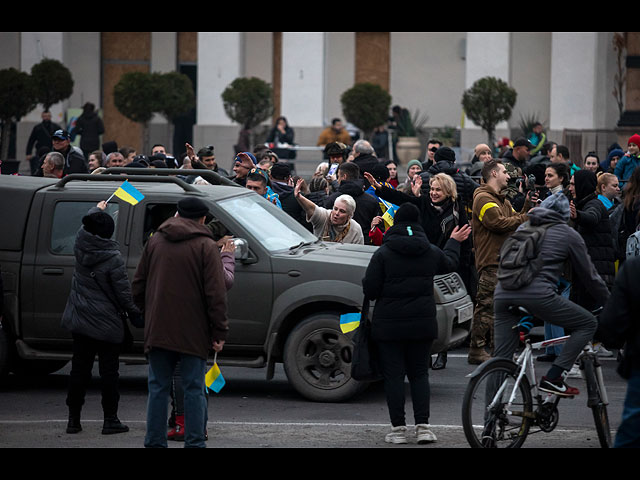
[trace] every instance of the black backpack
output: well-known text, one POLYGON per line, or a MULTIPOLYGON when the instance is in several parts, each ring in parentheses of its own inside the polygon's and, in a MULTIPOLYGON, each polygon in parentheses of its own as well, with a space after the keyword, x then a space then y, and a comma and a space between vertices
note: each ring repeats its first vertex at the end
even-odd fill
POLYGON ((526 221, 519 229, 506 239, 501 248, 499 258, 497 279, 505 290, 517 290, 530 284, 540 270, 543 264, 543 259, 540 254, 540 247, 546 231, 553 224, 533 225, 526 221))

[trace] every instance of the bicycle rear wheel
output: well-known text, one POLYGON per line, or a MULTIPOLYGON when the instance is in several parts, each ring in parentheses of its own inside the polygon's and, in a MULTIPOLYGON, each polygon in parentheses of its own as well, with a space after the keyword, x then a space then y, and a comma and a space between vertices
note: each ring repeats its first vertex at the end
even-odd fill
POLYGON ((488 365, 470 380, 463 398, 462 415, 462 421, 466 439, 473 448, 520 448, 525 441, 534 417, 530 384, 526 376, 522 378, 516 389, 515 385, 518 373, 518 368, 514 363, 507 360, 497 360, 488 365), (515 397, 510 406, 507 405, 511 396, 515 391, 515 397))
POLYGON ((599 442, 602 448, 610 448, 612 444, 611 432, 607 409, 607 405, 603 401, 599 382, 597 376, 593 358, 589 356, 585 356, 582 360, 584 375, 587 387, 588 397, 588 405, 592 410, 593 415, 599 442))

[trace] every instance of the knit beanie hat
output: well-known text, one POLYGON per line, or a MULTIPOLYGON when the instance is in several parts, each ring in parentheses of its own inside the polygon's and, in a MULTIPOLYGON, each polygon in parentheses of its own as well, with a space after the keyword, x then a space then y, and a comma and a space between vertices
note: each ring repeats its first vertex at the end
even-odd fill
POLYGON ((635 134, 631 136, 628 141, 628 144, 633 143, 639 147, 640 147, 640 135, 636 134, 635 134))
POLYGON ((179 201, 177 205, 177 209, 180 217, 186 218, 195 219, 207 216, 209 210, 207 206, 203 201, 198 198, 194 197, 188 197, 179 201))
POLYGON ((407 172, 412 166, 416 165, 419 166, 422 171, 422 164, 419 160, 415 159, 411 160, 410 160, 407 165, 407 172))
POLYGON ((257 161, 254 155, 249 152, 239 152, 234 159, 234 164, 239 162, 244 166, 249 169, 253 169, 256 165, 257 161))
POLYGON ((88 214, 82 218, 82 224, 87 232, 100 237, 107 239, 111 238, 115 229, 115 224, 113 218, 107 213, 101 211, 88 214))
POLYGON ((443 146, 438 149, 435 153, 434 160, 437 164, 439 161, 446 161, 452 164, 455 163, 456 159, 455 152, 449 147, 443 146))

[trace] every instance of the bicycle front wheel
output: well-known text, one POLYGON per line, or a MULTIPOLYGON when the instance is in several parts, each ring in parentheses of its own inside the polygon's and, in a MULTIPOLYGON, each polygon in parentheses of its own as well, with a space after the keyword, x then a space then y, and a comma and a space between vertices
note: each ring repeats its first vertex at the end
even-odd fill
POLYGON ((583 357, 582 362, 588 394, 588 405, 592 410, 593 415, 599 442, 602 448, 610 448, 612 444, 611 432, 607 409, 607 405, 603 401, 600 384, 597 377, 594 361, 593 357, 583 357))
POLYGON ((518 368, 514 363, 507 360, 497 360, 488 365, 470 380, 463 398, 462 415, 462 420, 465 436, 471 447, 478 448, 518 448, 522 446, 526 438, 534 418, 533 407, 530 385, 525 375, 516 386, 518 368))

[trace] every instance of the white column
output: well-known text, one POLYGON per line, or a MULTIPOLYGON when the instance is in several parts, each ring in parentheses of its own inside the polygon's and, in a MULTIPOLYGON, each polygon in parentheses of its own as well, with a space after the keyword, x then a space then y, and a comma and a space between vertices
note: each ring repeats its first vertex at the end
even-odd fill
POLYGON ((282 115, 286 116, 290 124, 299 127, 317 127, 323 124, 324 111, 325 83, 325 32, 283 32, 282 41, 281 109, 282 115))
MULTIPOLYGON (((467 32, 466 47, 466 63, 465 90, 469 89, 475 82, 481 78, 490 76, 500 79, 508 83, 510 82, 509 70, 510 64, 510 32, 467 32)), ((480 129, 474 123, 465 117, 465 128, 474 129, 480 129)), ((507 122, 502 122, 495 127, 498 128, 507 128, 507 122)))
POLYGON ((551 130, 576 129, 588 129, 595 128, 596 68, 603 68, 596 65, 597 43, 597 32, 553 32, 552 37, 551 60, 551 81, 550 86, 551 94, 550 117, 549 126, 551 130))
POLYGON ((197 125, 220 125, 229 126, 234 125, 224 111, 221 94, 232 81, 239 77, 243 76, 243 34, 239 32, 198 32, 198 43, 197 120, 197 125))

